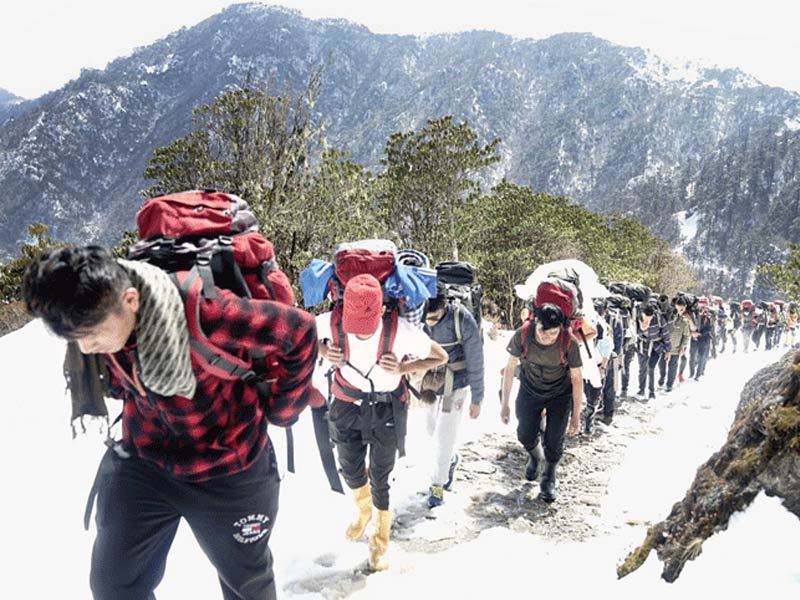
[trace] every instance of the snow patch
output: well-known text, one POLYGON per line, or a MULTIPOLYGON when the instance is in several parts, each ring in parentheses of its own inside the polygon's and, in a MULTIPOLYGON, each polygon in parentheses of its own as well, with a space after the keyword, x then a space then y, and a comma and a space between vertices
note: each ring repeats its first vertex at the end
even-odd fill
POLYGON ((699 63, 688 61, 673 61, 660 57, 649 51, 644 51, 644 60, 631 63, 636 72, 636 76, 648 81, 652 81, 662 85, 668 82, 682 82, 691 85, 703 79, 703 68, 699 63))
POLYGON ((160 64, 148 65, 142 65, 142 70, 146 73, 152 75, 156 74, 156 75, 165 73, 170 67, 172 60, 174 56, 174 53, 169 53, 160 64))
POLYGON ((792 132, 800 130, 800 116, 796 116, 792 118, 788 118, 784 120, 784 130, 776 133, 776 135, 780 135, 784 131, 792 131, 792 132))
MULTIPOLYGON (((420 427, 409 427, 408 457, 397 463, 391 490, 394 511, 418 510, 419 520, 406 528, 398 521, 388 555, 392 568, 368 577, 363 573, 367 555, 366 539, 351 544, 342 534, 354 511, 351 497, 328 491, 315 446, 308 410, 294 427, 297 472, 284 478, 281 491, 281 506, 272 540, 279 597, 289 599, 455 597, 521 598, 530 596, 532 580, 539 595, 610 598, 617 600, 725 597, 797 598, 800 588, 797 554, 800 523, 777 499, 760 495, 748 509, 733 518, 728 528, 704 542, 702 557, 688 564, 679 581, 669 585, 659 578, 662 566, 653 553, 639 571, 621 580, 616 579, 615 564, 644 539, 648 522, 664 518, 701 463, 724 442, 743 383, 758 369, 778 359, 782 350, 724 354, 710 362, 704 381, 683 383, 672 395, 659 395, 654 419, 626 451, 612 477, 598 518, 613 527, 612 533, 580 543, 557 543, 534 534, 498 527, 483 530, 474 540, 437 552, 434 544, 451 536, 470 499, 468 479, 459 474, 445 505, 430 512, 424 505, 430 455, 421 443, 420 427), (405 550, 399 538, 419 540, 419 550, 405 550)), ((1 547, 15 559, 3 580, 10 597, 63 597, 89 597, 88 574, 95 524, 87 534, 80 526, 87 495, 105 447, 97 423, 73 441, 69 425, 70 409, 61 368, 65 345, 36 321, 0 339, 0 375, 6 395, 5 432, 0 438, 0 452, 11 458, 26 448, 25 460, 5 461, 6 478, 19 483, 18 493, 6 494, 0 517, 1 547), (47 577, 41 577, 42 536, 33 535, 30 524, 46 514, 46 541, 58 560, 50 561, 47 577), (31 426, 45 443, 30 444, 31 426), (61 490, 54 502, 53 489, 61 490)), ((159 598, 219 599, 218 577, 184 522, 171 548, 166 575, 157 592, 159 598)), ((486 339, 486 398, 480 419, 462 421, 462 442, 495 430, 515 441, 514 427, 500 424, 496 396, 509 331, 494 340, 486 339)), ((270 428, 278 459, 285 458, 285 438, 279 428, 270 428)), ((616 422, 604 435, 626 436, 616 422)), ((121 403, 109 402, 113 419, 121 403)), ((685 224, 697 218, 678 213, 685 224)), ((486 463, 497 458, 487 453, 486 463)))
POLYGON ((697 235, 698 225, 700 217, 700 213, 696 211, 687 217, 687 211, 679 211, 673 215, 677 221, 680 229, 680 241, 676 247, 676 251, 682 254, 684 249, 697 235))

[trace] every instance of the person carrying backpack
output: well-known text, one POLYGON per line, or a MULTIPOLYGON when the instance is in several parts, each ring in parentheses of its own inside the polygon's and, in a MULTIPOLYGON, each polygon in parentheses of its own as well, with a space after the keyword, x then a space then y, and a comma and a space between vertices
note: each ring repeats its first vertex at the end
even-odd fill
MULTIPOLYGON (((603 299, 596 299, 595 304, 596 319, 593 324, 597 332, 596 337, 592 340, 593 344, 592 355, 596 363, 601 379, 597 387, 589 379, 584 379, 584 390, 586 397, 585 426, 585 434, 593 433, 595 415, 608 384, 613 387, 613 372, 610 368, 614 345, 613 333, 610 326, 604 317, 605 308, 603 299)), ((603 401, 603 412, 608 424, 613 413, 613 399, 609 411, 606 406, 603 401)))
POLYGON ((690 347, 690 358, 689 362, 690 374, 690 378, 698 381, 704 374, 713 341, 713 335, 714 321, 705 299, 701 298, 698 303, 697 317, 695 322, 696 328, 690 331, 691 340, 690 347))
POLYGON ((745 299, 741 301, 742 313, 742 333, 743 349, 745 353, 749 353, 750 343, 754 342, 756 325, 757 325, 757 316, 755 306, 751 299, 745 299))
POLYGON ((639 389, 637 393, 637 400, 650 400, 655 399, 655 371, 662 354, 667 354, 666 360, 670 361, 671 339, 667 322, 655 306, 648 304, 642 308, 637 319, 637 340, 636 345, 638 357, 639 373, 639 389), (645 389, 648 385, 649 395, 645 397, 645 389))
POLYGON ((738 302, 732 301, 729 302, 730 314, 730 325, 729 336, 731 340, 733 348, 731 352, 735 354, 737 350, 738 338, 742 325, 741 304, 738 302))
POLYGON ((398 316, 397 310, 385 310, 383 288, 378 278, 364 272, 349 279, 344 287, 341 308, 317 316, 320 354, 334 367, 331 389, 333 397, 328 413, 328 420, 345 482, 352 491, 358 511, 357 520, 347 528, 346 537, 354 541, 360 539, 372 517, 373 506, 377 509, 376 530, 369 540, 369 568, 374 571, 387 569, 388 565, 383 559, 390 541, 391 515, 389 500, 389 479, 398 453, 403 457, 407 417, 408 397, 404 375, 437 367, 447 362, 447 352, 420 329, 398 316))
POLYGON ((671 392, 673 388, 678 374, 679 366, 686 353, 690 338, 688 316, 686 313, 687 307, 687 300, 683 295, 679 295, 674 298, 674 310, 670 316, 669 327, 671 339, 671 348, 668 354, 670 357, 666 364, 667 369, 666 386, 665 392, 671 392))
POLYGON ((427 426, 429 434, 434 437, 435 447, 428 505, 432 508, 444 503, 444 491, 451 487, 459 457, 454 451, 462 413, 468 394, 470 399, 469 415, 472 420, 479 416, 484 394, 484 355, 480 329, 470 311, 459 302, 448 301, 446 288, 440 284, 437 288, 437 295, 429 300, 425 320, 425 330, 431 338, 445 349, 448 355, 447 364, 428 373, 439 376, 441 383, 434 391, 436 400, 427 407, 427 426))
POLYGON ((214 298, 199 301, 197 319, 205 337, 245 361, 251 353, 264 352, 278 368, 266 402, 255 387, 238 377, 223 376, 205 363, 193 344, 197 337, 178 289, 165 271, 146 263, 119 260, 100 246, 57 250, 34 261, 25 274, 23 287, 26 307, 59 337, 76 341, 82 353, 103 354, 110 373, 109 396, 122 400, 122 440, 108 442, 109 448, 102 459, 88 509, 97 493, 97 534, 91 560, 90 586, 95 599, 151 598, 164 573, 168 552, 182 517, 186 520, 218 574, 224 599, 253 599, 276 598, 272 556, 268 544, 278 510, 279 475, 266 424, 292 425, 306 405, 324 400, 311 384, 318 347, 313 316, 278 302, 243 298, 219 288, 214 298))
POLYGON ((539 292, 532 319, 516 330, 507 347, 509 358, 504 371, 500 418, 505 425, 510 421, 509 399, 513 382, 513 375, 519 366, 520 384, 514 410, 518 422, 517 437, 529 455, 525 478, 532 480, 536 478, 539 458, 536 451, 541 427, 542 414, 545 413, 544 454, 546 463, 540 482, 540 499, 549 504, 555 500, 556 467, 562 456, 565 434, 576 436, 580 430, 580 414, 583 397, 583 379, 578 341, 573 340, 567 320, 573 312, 565 306, 543 301, 539 292))

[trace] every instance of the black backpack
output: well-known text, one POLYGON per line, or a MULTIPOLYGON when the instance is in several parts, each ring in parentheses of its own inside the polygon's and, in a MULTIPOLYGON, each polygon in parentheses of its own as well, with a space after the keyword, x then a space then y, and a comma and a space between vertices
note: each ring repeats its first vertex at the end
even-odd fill
POLYGON ((436 264, 437 281, 444 284, 448 299, 453 303, 459 303, 470 311, 479 327, 482 321, 482 315, 481 302, 483 294, 482 287, 476 280, 474 266, 468 262, 449 261, 436 264))

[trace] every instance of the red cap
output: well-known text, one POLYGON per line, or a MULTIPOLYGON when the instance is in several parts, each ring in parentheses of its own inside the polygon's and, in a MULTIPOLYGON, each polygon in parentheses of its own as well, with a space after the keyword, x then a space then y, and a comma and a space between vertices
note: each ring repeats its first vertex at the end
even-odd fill
POLYGON ((367 274, 361 274, 350 279, 345 288, 343 296, 343 312, 342 325, 345 333, 361 335, 373 335, 378 329, 382 317, 383 291, 380 283, 374 276, 367 274))

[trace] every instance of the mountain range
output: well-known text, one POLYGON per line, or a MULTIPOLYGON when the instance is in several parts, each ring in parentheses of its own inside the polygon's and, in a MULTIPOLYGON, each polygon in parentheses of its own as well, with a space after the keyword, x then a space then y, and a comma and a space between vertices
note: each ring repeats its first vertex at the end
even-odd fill
POLYGON ((589 34, 566 33, 540 40, 515 38, 488 30, 421 37, 372 33, 365 27, 342 20, 310 20, 289 9, 242 3, 114 61, 102 70, 88 69, 60 89, 28 102, 0 90, 0 255, 14 256, 30 222, 45 222, 56 239, 117 244, 123 230, 134 228, 134 216, 148 183, 141 176, 153 151, 189 131, 193 108, 255 77, 303 89, 311 70, 324 63, 325 75, 316 109, 331 145, 351 151, 351 158, 377 170, 388 135, 421 127, 426 120, 449 114, 468 122, 485 142, 500 136, 502 160, 485 175, 487 186, 505 179, 556 196, 565 196, 601 213, 622 212, 640 219, 679 250, 698 269, 705 291, 728 296, 767 292, 753 288, 752 268, 759 262, 780 259, 787 244, 800 238, 800 94, 764 85, 740 71, 671 64, 642 49, 618 46, 589 34))

